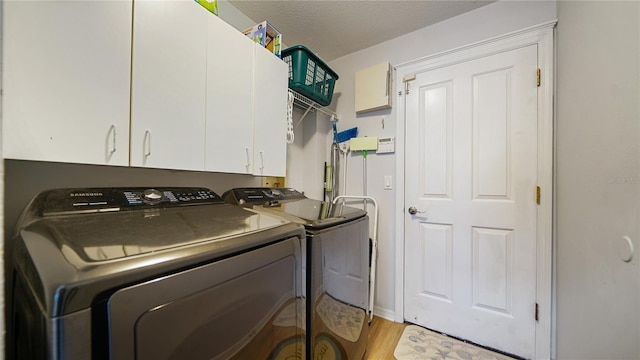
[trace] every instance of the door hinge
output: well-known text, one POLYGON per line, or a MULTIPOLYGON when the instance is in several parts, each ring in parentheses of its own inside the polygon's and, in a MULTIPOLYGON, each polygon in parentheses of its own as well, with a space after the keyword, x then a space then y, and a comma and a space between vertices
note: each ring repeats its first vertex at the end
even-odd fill
POLYGON ((410 91, 409 82, 414 80, 416 79, 416 75, 414 73, 413 75, 407 76, 403 78, 403 82, 405 83, 405 94, 409 94, 410 91))
POLYGON ((540 205, 541 197, 541 190, 540 186, 536 186, 536 191, 535 198, 536 204, 540 205))
POLYGON ((536 71, 536 83, 538 87, 541 85, 541 70, 539 67, 536 71))
POLYGON ((539 321, 539 306, 537 302, 535 305, 535 321, 539 321))

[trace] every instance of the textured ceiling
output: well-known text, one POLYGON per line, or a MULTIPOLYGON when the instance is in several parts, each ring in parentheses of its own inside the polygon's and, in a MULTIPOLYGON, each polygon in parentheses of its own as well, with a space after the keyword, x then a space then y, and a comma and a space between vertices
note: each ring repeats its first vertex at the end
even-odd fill
POLYGON ((488 4, 493 1, 435 0, 389 0, 385 1, 377 0, 360 1, 348 0, 339 1, 327 0, 294 0, 282 1, 260 0, 230 0, 229 2, 256 23, 267 20, 283 34, 283 42, 286 46, 305 45, 324 60, 329 61, 337 58, 397 37, 488 4))

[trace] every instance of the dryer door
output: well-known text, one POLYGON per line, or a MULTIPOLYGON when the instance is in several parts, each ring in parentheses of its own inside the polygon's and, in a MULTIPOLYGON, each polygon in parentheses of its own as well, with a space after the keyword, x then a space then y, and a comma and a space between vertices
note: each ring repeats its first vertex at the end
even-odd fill
POLYGON ((312 345, 307 350, 308 358, 317 359, 362 359, 367 347, 368 328, 366 312, 368 307, 369 291, 369 255, 368 216, 360 219, 312 233, 307 246, 312 246, 310 266, 307 288, 309 306, 307 308, 310 325, 307 343, 312 345))
POLYGON ((302 338, 302 315, 297 310, 305 307, 295 305, 300 300, 295 297, 301 285, 299 262, 300 250, 299 239, 294 238, 219 261, 119 290, 109 299, 111 347, 111 359, 168 359, 266 359, 280 343, 302 338))

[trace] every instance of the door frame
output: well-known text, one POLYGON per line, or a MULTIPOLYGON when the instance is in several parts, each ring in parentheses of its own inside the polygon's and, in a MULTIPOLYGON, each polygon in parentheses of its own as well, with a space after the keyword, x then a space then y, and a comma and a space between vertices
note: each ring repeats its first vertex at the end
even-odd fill
MULTIPOLYGON (((405 212, 405 153, 406 119, 404 90, 405 86, 404 78, 411 75, 531 45, 538 45, 538 66, 541 70, 537 109, 538 113, 538 133, 537 137, 538 155, 538 185, 541 189, 540 202, 537 208, 536 281, 536 302, 538 306, 538 319, 535 331, 535 359, 550 359, 555 347, 555 340, 552 336, 553 324, 555 317, 553 310, 555 293, 554 289, 553 226, 553 212, 554 194, 553 190, 554 106, 554 32, 557 19, 531 27, 426 57, 400 64, 395 66, 396 92, 401 99, 397 102, 396 113, 397 124, 396 131, 396 155, 398 160, 396 168, 397 184, 395 194, 396 198, 395 221, 396 225, 395 234, 396 241, 395 258, 395 322, 404 322, 405 212)), ((532 188, 532 202, 535 195, 532 188)), ((531 80, 535 79, 534 73, 531 80)))

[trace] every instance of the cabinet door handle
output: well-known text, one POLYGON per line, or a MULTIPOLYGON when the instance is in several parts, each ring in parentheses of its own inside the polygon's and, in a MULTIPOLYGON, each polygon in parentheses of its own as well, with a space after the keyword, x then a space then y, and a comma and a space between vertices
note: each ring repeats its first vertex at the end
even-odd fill
POLYGON ((108 134, 113 134, 112 143, 112 148, 113 149, 109 150, 109 156, 110 156, 116 152, 116 128, 114 124, 112 124, 109 129, 108 134))
POLYGON ((151 133, 148 129, 147 131, 146 129, 143 141, 143 155, 145 158, 151 155, 151 133))
POLYGON ((250 156, 250 149, 249 147, 245 147, 246 153, 246 162, 245 166, 246 168, 246 172, 250 172, 249 171, 251 165, 250 156))
POLYGON ((261 149, 260 153, 261 163, 260 172, 262 175, 264 168, 264 161, 263 152, 261 149))

